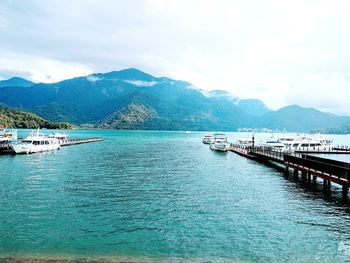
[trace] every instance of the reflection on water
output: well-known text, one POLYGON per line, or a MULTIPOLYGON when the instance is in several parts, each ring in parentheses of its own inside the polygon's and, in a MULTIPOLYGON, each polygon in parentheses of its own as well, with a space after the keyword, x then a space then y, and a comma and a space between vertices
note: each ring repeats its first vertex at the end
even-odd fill
MULTIPOLYGON (((77 136, 90 137, 101 136, 107 138, 103 142, 67 147, 52 153, 18 156, 0 156, 0 182, 4 191, 0 191, 0 256, 51 256, 67 258, 122 258, 184 260, 209 260, 253 262, 345 262, 349 259, 350 222, 349 205, 341 201, 337 188, 332 189, 333 193, 327 196, 322 192, 322 186, 308 187, 291 175, 287 177, 281 167, 263 165, 231 153, 219 153, 209 150, 208 146, 200 143, 204 134, 173 132, 73 131, 77 136)), ((233 133, 227 137, 235 138, 241 135, 233 133)))

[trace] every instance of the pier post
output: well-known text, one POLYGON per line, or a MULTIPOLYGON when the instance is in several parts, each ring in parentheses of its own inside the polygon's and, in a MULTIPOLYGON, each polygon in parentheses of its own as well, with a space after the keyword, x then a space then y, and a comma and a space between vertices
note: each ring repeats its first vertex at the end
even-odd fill
POLYGON ((345 185, 343 185, 342 188, 342 194, 343 198, 347 198, 348 197, 349 187, 345 185))
POLYGON ((327 180, 325 179, 323 179, 323 185, 324 191, 327 187, 327 180))
POLYGON ((306 172, 303 171, 302 174, 302 181, 305 182, 306 180, 307 175, 306 172))
POLYGON ((298 176, 298 170, 296 169, 294 169, 294 177, 297 178, 298 176))
POLYGON ((332 181, 328 180, 327 185, 327 186, 330 190, 331 186, 331 182, 332 181))
POLYGON ((314 185, 316 182, 317 178, 314 174, 312 178, 314 185))
POLYGON ((307 173, 307 180, 308 184, 311 184, 311 173, 307 173))

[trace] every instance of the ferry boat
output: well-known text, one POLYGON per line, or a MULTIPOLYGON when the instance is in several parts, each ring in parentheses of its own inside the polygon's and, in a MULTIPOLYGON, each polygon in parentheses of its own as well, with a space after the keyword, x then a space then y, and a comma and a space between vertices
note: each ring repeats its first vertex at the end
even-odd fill
POLYGON ((213 150, 217 151, 226 152, 228 148, 227 138, 225 134, 219 133, 215 133, 213 137, 214 137, 214 141, 210 144, 210 149, 213 150))
POLYGON ((238 139, 236 143, 240 146, 248 147, 252 147, 254 143, 255 142, 251 139, 238 139))
POLYGON ((328 149, 332 147, 331 145, 322 144, 319 140, 302 140, 300 141, 294 141, 293 144, 288 148, 292 151, 323 151, 328 149))
POLYGON ((309 136, 297 134, 297 136, 295 137, 282 137, 275 139, 272 136, 265 144, 265 146, 269 146, 283 150, 292 152, 297 151, 311 151, 316 150, 318 151, 323 150, 328 147, 332 147, 332 141, 323 136, 309 136))
POLYGON ((17 140, 17 130, 15 129, 7 129, 4 128, 0 129, 0 142, 16 142, 17 140))
POLYGON ((0 153, 11 152, 11 146, 10 148, 11 143, 12 143, 16 142, 18 138, 17 135, 17 130, 15 129, 9 129, 1 128, 0 131, 0 153))
POLYGON ((313 135, 312 139, 319 142, 322 146, 331 146, 333 145, 333 141, 325 136, 321 134, 317 134, 313 135))
POLYGON ((66 140, 68 136, 68 135, 64 133, 57 132, 49 135, 48 134, 48 138, 55 138, 61 141, 62 140, 66 140))
POLYGON ((56 138, 51 138, 45 137, 44 133, 40 133, 38 128, 38 130, 37 131, 33 131, 30 135, 20 142, 11 144, 11 147, 14 153, 19 154, 28 154, 32 153, 49 151, 56 150, 60 149, 60 145, 58 139, 56 138))
POLYGON ((267 139, 265 143, 263 143, 264 148, 265 147, 272 148, 276 150, 282 150, 282 151, 286 150, 286 148, 285 144, 281 142, 278 138, 274 138, 273 135, 271 138, 267 139))
POLYGON ((214 137, 211 135, 205 135, 202 141, 204 144, 210 144, 214 141, 214 137))

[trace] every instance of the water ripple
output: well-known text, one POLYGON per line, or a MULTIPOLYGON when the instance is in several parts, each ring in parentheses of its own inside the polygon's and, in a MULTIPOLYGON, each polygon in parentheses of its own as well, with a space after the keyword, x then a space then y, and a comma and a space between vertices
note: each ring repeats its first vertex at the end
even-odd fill
POLYGON ((327 199, 318 189, 314 191, 304 188, 291 178, 286 178, 278 167, 261 165, 231 153, 221 154, 211 151, 201 143, 202 133, 97 131, 74 131, 76 136, 87 137, 103 136, 107 139, 103 142, 64 148, 58 152, 24 156, 0 156, 0 182, 2 186, 0 193, 0 256, 21 255, 36 255, 75 258, 134 258, 165 259, 177 261, 190 260, 194 261, 279 262, 349 262, 350 219, 349 206, 338 202, 336 198, 327 199))

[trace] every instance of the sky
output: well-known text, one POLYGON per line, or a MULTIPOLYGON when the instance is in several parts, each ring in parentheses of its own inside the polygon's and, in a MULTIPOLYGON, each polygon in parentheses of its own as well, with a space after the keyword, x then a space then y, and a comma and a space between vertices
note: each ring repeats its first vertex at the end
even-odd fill
POLYGON ((128 0, 0 0, 0 79, 6 79, 13 76, 20 76, 36 82, 55 82, 65 79, 97 72, 106 72, 133 67, 158 77, 164 76, 187 81, 204 90, 225 90, 240 98, 251 98, 260 99, 269 107, 274 110, 287 105, 296 104, 342 115, 350 115, 350 1, 332 0, 289 0, 244 0, 240 1, 230 0, 128 0))

